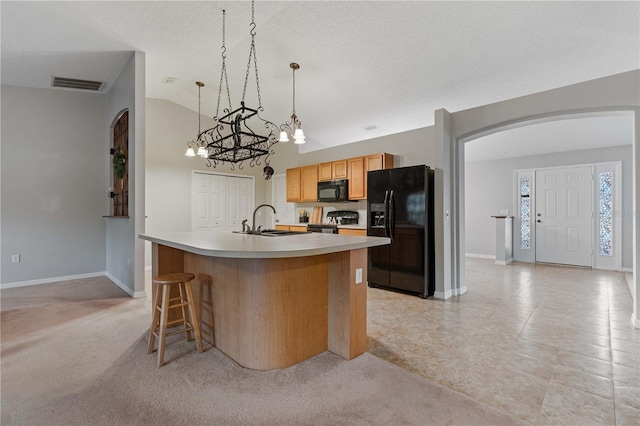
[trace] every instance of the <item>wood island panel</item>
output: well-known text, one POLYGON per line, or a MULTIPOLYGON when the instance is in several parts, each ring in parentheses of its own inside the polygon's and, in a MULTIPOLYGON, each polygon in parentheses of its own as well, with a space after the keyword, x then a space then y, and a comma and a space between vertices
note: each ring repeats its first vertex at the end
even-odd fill
POLYGON ((209 257, 185 253, 185 269, 197 272, 194 287, 198 294, 193 297, 199 299, 202 294, 211 294, 212 306, 204 306, 205 312, 208 307, 213 311, 214 337, 208 332, 202 336, 208 343, 214 341, 217 348, 244 367, 261 370, 288 367, 327 350, 328 276, 327 255, 286 259, 238 259, 209 257))
POLYGON ((362 249, 331 254, 329 273, 329 337, 328 350, 348 360, 357 357, 366 351, 367 291, 367 249, 362 249), (362 269, 362 282, 357 284, 355 279, 356 269, 362 269))
POLYGON ((366 351, 366 274, 367 248, 327 254, 287 258, 228 258, 199 255, 153 243, 153 269, 154 273, 189 271, 196 275, 193 285, 197 314, 202 327, 202 337, 244 367, 261 370, 285 368, 328 350, 346 359, 352 359, 366 351), (355 285, 355 271, 359 267, 363 273, 363 282, 355 285))

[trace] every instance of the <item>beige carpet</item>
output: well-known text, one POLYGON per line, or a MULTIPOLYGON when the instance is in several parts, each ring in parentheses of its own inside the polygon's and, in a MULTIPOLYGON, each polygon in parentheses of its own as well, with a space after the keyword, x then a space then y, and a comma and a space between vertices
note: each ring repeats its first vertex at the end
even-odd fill
POLYGON ((242 368, 216 349, 206 345, 205 353, 198 354, 193 343, 174 338, 167 349, 167 365, 156 369, 156 355, 146 355, 147 334, 150 316, 144 300, 131 300, 105 277, 5 290, 1 293, 1 425, 47 424, 293 424, 352 425, 356 424, 473 425, 521 424, 518 420, 367 353, 351 361, 346 361, 328 352, 287 369, 262 372, 242 368))

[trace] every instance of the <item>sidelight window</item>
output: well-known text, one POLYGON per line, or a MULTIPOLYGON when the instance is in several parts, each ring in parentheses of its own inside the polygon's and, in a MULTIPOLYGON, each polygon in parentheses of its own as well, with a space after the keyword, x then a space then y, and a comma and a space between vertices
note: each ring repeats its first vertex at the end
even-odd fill
POLYGON ((524 250, 530 250, 531 246, 530 232, 531 228, 531 196, 530 198, 531 190, 531 179, 528 177, 522 177, 519 182, 520 190, 520 219, 521 223, 520 242, 520 248, 524 250))
POLYGON ((612 241, 613 231, 613 172, 604 172, 599 174, 599 254, 611 256, 613 255, 612 241))

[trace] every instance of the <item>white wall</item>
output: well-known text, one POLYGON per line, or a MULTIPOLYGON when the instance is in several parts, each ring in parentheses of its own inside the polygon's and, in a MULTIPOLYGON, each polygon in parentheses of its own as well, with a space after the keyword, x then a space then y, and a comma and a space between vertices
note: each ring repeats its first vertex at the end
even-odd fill
POLYGON ((1 88, 2 115, 1 120, 1 243, 0 247, 2 272, 0 283, 6 284, 87 274, 103 273, 105 269, 105 221, 104 196, 107 185, 107 153, 105 147, 106 136, 104 129, 105 95, 53 89, 38 89, 7 86, 1 88), (21 263, 11 263, 11 254, 21 254, 21 263))
MULTIPOLYGON (((466 235, 466 253, 481 255, 495 255, 495 219, 489 216, 499 214, 501 209, 509 209, 510 214, 514 215, 514 192, 513 171, 515 170, 614 161, 622 161, 622 212, 629 212, 632 207, 632 164, 631 160, 632 144, 609 148, 585 150, 480 162, 466 163, 465 175, 466 235)), ((622 236, 623 268, 632 268, 632 222, 631 215, 622 215, 622 236)))

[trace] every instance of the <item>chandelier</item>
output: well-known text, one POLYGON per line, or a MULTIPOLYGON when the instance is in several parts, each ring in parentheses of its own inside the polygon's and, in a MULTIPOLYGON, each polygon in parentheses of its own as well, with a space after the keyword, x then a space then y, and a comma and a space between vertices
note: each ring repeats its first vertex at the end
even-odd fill
POLYGON ((279 140, 281 142, 289 142, 288 132, 292 135, 295 144, 305 144, 305 137, 301 127, 301 122, 298 120, 295 109, 295 71, 300 68, 299 64, 295 63, 291 63, 290 67, 293 71, 293 106, 292 110, 291 121, 285 123, 280 126, 280 131, 281 129, 279 140))
POLYGON ((195 139, 194 139, 188 143, 188 147, 185 156, 190 157, 195 157, 196 155, 205 158, 208 156, 207 150, 204 147, 199 140, 201 133, 200 128, 201 130, 201 89, 205 84, 197 80, 195 83, 198 87, 198 132, 195 139), (197 148, 197 152, 196 152, 194 148, 197 148))
MULTIPOLYGON (((275 124, 261 118, 259 114, 263 111, 260 92, 255 42, 255 0, 252 0, 250 31, 251 41, 242 97, 239 108, 233 109, 231 99, 226 67, 225 24, 226 13, 223 9, 222 52, 222 64, 216 113, 213 118, 215 126, 201 132, 199 127, 196 140, 189 142, 186 156, 198 156, 207 159, 207 166, 215 168, 218 164, 231 163, 232 171, 237 163, 239 169, 243 169, 244 162, 248 160, 251 167, 261 165, 263 160, 265 164, 264 174, 266 179, 270 178, 273 173, 273 169, 269 165, 268 157, 274 153, 272 146, 279 141, 277 137, 278 128, 275 124), (251 108, 244 104, 252 61, 254 66, 258 104, 257 108, 251 108), (228 107, 223 109, 223 115, 219 116, 223 82, 226 88, 228 107), (262 128, 263 134, 256 133, 255 129, 262 128)), ((200 107, 200 90, 199 92, 199 109, 200 107)))

